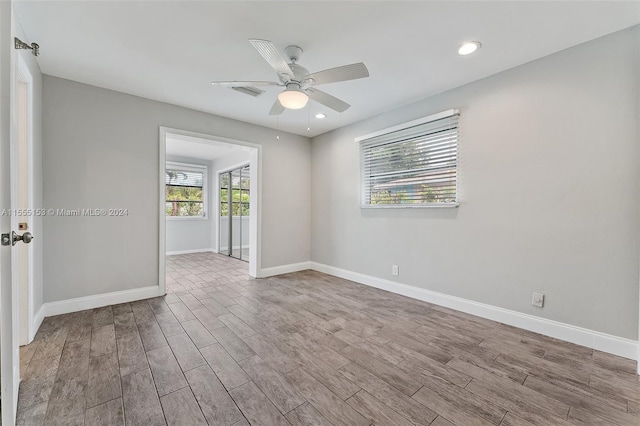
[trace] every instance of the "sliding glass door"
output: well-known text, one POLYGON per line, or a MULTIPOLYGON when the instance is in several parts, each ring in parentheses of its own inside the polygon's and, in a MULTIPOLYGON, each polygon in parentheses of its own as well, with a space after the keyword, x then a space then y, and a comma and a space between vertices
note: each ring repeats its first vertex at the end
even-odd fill
POLYGON ((219 197, 220 204, 219 252, 241 260, 248 261, 250 249, 249 244, 249 223, 250 205, 249 201, 250 175, 249 165, 219 174, 220 189, 219 197))

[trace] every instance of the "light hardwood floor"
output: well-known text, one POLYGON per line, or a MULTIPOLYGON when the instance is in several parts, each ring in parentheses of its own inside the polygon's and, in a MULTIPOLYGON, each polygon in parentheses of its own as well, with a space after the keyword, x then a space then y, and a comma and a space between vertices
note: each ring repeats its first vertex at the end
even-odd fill
POLYGON ((26 425, 323 425, 433 425, 640 425, 640 382, 635 373, 635 362, 311 271, 258 280, 248 279, 246 263, 210 253, 167 257, 168 293, 166 297, 46 318, 33 343, 21 349, 23 380, 20 389, 18 423, 26 425))

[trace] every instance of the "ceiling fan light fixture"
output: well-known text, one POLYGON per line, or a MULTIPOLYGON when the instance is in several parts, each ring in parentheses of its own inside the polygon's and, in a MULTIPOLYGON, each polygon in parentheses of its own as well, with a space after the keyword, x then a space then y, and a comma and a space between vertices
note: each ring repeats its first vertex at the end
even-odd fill
POLYGON ((282 92, 278 95, 278 99, 280 103, 284 108, 296 110, 297 109, 301 109, 305 107, 309 99, 309 96, 301 90, 299 84, 291 83, 287 85, 286 90, 282 92))
POLYGON ((458 50, 458 54, 461 55, 468 55, 478 50, 482 45, 480 42, 476 41, 470 41, 472 42, 467 42, 461 45, 458 50))

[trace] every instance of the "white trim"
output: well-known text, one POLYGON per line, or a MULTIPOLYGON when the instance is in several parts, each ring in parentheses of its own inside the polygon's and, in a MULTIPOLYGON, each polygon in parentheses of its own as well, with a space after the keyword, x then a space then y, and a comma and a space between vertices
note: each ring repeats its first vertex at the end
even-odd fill
MULTIPOLYGON (((28 175, 27 192, 27 208, 32 209, 34 205, 34 172, 33 159, 34 115, 33 76, 22 55, 17 53, 16 58, 16 79, 15 84, 22 82, 27 85, 28 118, 27 127, 27 171, 28 175)), ((34 318, 34 305, 33 301, 34 285, 34 258, 34 244, 30 244, 26 246, 27 252, 27 295, 26 300, 26 337, 22 331, 19 331, 18 335, 19 345, 30 344, 37 329, 33 330, 34 318)), ((12 218, 16 223, 23 219, 28 225, 28 231, 33 233, 33 217, 28 216, 20 218, 12 218)), ((16 145, 16 158, 12 159, 16 167, 16 178, 19 173, 19 147, 16 145)), ((19 191, 18 182, 12 182, 12 185, 16 185, 15 190, 17 195, 19 191)), ((20 267, 16 267, 13 273, 17 270, 18 280, 20 280, 20 267)), ((25 324, 20 324, 21 320, 18 316, 18 329, 20 330, 25 324)), ((19 298, 20 305, 19 309, 25 308, 19 298)), ((16 110, 15 112, 18 117, 20 113, 16 110)), ((20 144, 17 137, 15 143, 20 144)), ((20 290, 18 289, 18 296, 20 299, 20 290)), ((18 229, 16 224, 12 229, 18 229)))
POLYGON ((159 178, 160 182, 159 187, 159 231, 158 250, 159 260, 158 283, 161 293, 166 293, 166 188, 164 183, 166 174, 166 143, 167 129, 163 127, 159 127, 159 178))
MULTIPOLYGON (((243 249, 249 249, 250 247, 250 245, 245 245, 239 246, 235 245, 237 246, 233 246, 232 250, 243 249)), ((225 251, 229 248, 226 246, 219 248, 219 251, 214 251, 217 253, 224 254, 219 252, 221 251, 225 251)), ((212 250, 213 252, 213 249, 212 250)))
POLYGON ((238 163, 235 165, 228 167, 215 171, 215 172, 218 176, 223 173, 227 173, 236 169, 243 168, 249 166, 250 168, 250 162, 246 161, 245 161, 238 163))
POLYGON ((115 304, 126 303, 156 297, 162 296, 166 293, 160 290, 159 286, 151 286, 142 288, 119 291, 96 295, 82 297, 59 301, 45 303, 41 309, 45 317, 63 314, 101 307, 115 304))
POLYGON ((314 269, 312 267, 313 262, 301 262, 299 263, 282 265, 273 267, 265 268, 262 269, 259 278, 264 278, 283 274, 301 271, 310 269, 314 269))
POLYGON ((261 146, 250 152, 250 237, 249 242, 250 246, 254 248, 250 253, 249 264, 249 275, 253 277, 258 277, 262 269, 261 245, 262 241, 262 180, 262 147, 261 146))
POLYGON ((634 360, 638 358, 638 341, 628 339, 572 325, 477 302, 395 282, 339 268, 315 262, 309 262, 311 269, 373 287, 474 315, 573 343, 634 360))
POLYGON ((219 174, 214 169, 215 159, 211 164, 211 174, 210 178, 212 182, 210 193, 211 205, 211 217, 212 221, 210 229, 210 236, 212 248, 215 253, 219 253, 219 243, 220 235, 219 237, 220 228, 219 224, 220 208, 219 204, 220 194, 219 174))
POLYGON ((216 253, 216 251, 212 248, 205 248, 203 249, 198 249, 182 250, 166 252, 167 257, 168 256, 175 255, 190 254, 197 253, 212 252, 216 253))
POLYGON ((430 208, 458 208, 460 204, 458 201, 453 203, 434 203, 412 204, 360 204, 361 209, 395 209, 430 208))
POLYGON ((444 111, 414 120, 386 128, 361 136, 355 138, 355 142, 359 142, 364 140, 369 139, 389 133, 405 129, 409 127, 413 127, 418 125, 427 123, 433 121, 452 116, 459 113, 459 109, 451 109, 444 111))
MULTIPOLYGON (((167 160, 165 164, 168 166, 175 166, 181 171, 186 171, 201 172, 208 169, 209 167, 208 165, 202 164, 179 161, 167 160)), ((203 180, 203 186, 204 184, 204 178, 203 180)), ((171 168, 173 167, 166 167, 171 168)))
POLYGON ((44 305, 41 305, 41 306, 36 313, 33 319, 30 332, 29 339, 32 342, 35 337, 35 335, 40 327, 44 319, 45 315, 45 310, 44 305))

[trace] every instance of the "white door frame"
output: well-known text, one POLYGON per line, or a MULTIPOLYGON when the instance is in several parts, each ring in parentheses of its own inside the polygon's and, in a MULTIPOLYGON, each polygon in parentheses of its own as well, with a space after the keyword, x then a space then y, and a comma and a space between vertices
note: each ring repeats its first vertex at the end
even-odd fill
MULTIPOLYGON (((26 297, 21 295, 19 270, 18 264, 20 255, 14 256, 13 273, 17 288, 19 301, 18 310, 19 345, 29 344, 35 336, 33 296, 34 288, 34 244, 27 244, 26 249, 28 260, 28 277, 26 297), (26 310, 26 318, 22 316, 21 310, 26 310)), ((34 132, 33 121, 34 114, 33 89, 33 77, 21 53, 17 51, 16 58, 16 78, 14 84, 16 85, 20 82, 27 84, 28 120, 27 139, 28 175, 27 202, 29 210, 34 208, 33 188, 34 180, 33 157, 33 136, 34 132)), ((12 205, 18 206, 19 185, 18 154, 18 135, 16 131, 16 136, 12 141, 12 164, 16 165, 12 170, 11 192, 12 196, 12 205)), ((33 232, 33 218, 30 214, 25 216, 12 216, 12 229, 18 231, 18 222, 28 222, 28 232, 33 232)), ((18 94, 16 92, 16 101, 12 113, 19 115, 17 98, 18 94)))
MULTIPOLYGON (((159 286, 162 294, 166 294, 166 261, 166 223, 165 198, 166 139, 168 134, 184 136, 201 139, 207 143, 216 144, 230 144, 249 148, 250 159, 249 163, 251 168, 250 175, 250 246, 255 249, 250 251, 249 266, 249 275, 254 278, 261 276, 261 219, 262 181, 261 177, 262 171, 262 146, 258 144, 212 135, 161 126, 159 130, 159 186, 158 190, 159 198, 159 242, 158 246, 159 264, 159 286)), ((213 213, 215 209, 209 209, 213 213)))

